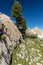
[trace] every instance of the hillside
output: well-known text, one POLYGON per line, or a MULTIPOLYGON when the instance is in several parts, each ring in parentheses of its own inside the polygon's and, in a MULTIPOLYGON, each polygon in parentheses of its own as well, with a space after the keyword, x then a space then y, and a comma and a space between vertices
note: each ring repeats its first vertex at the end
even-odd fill
POLYGON ((23 42, 19 45, 17 47, 14 51, 13 55, 12 56, 12 64, 10 65, 43 65, 43 41, 37 38, 33 38, 29 39, 31 38, 26 38, 26 40, 25 41, 21 41, 23 42))
MULTIPOLYGON (((41 40, 39 38, 27 38, 24 41, 22 37, 22 35, 15 24, 14 24, 10 17, 8 17, 8 16, 2 13, 0 13, 0 65, 43 65, 43 40, 41 40)), ((31 33, 33 34, 33 32, 35 31, 36 32, 37 31, 39 35, 39 32, 40 32, 40 35, 43 34, 43 33, 41 33, 40 31, 42 31, 40 29, 34 28, 34 31, 29 29, 29 28, 27 33, 31 34, 31 33), (38 31, 39 31, 39 32, 38 31)), ((34 34, 35 34, 35 33, 34 34)))

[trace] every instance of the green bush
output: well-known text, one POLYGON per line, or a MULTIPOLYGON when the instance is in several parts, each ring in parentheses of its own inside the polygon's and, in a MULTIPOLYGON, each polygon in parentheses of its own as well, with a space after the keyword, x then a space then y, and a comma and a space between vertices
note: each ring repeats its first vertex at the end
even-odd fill
POLYGON ((1 39, 4 40, 6 39, 6 37, 3 33, 3 35, 1 35, 1 39))

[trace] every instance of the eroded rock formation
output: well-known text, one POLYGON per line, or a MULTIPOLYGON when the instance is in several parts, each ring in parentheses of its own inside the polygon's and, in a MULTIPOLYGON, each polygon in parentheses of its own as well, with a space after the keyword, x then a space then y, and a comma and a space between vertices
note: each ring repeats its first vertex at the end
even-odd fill
POLYGON ((18 44, 20 43, 19 40, 22 39, 22 35, 21 34, 14 23, 13 22, 7 15, 0 13, 0 65, 10 65, 11 61, 11 56, 14 50, 14 49, 17 45, 18 44))

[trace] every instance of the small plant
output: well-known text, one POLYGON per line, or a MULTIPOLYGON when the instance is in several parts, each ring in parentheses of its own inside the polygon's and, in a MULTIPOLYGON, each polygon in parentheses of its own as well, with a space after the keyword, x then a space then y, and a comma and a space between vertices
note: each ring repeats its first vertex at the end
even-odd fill
POLYGON ((1 35, 1 39, 4 40, 6 39, 6 37, 3 33, 3 35, 1 35))

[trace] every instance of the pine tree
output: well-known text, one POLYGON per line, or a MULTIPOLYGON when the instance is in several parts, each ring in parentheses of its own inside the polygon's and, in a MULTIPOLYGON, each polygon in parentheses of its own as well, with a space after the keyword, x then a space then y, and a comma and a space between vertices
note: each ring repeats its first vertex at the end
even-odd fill
POLYGON ((12 9, 12 15, 18 20, 22 15, 22 8, 21 4, 17 1, 14 1, 14 3, 12 9))
POLYGON ((26 22, 25 18, 22 17, 22 7, 20 3, 18 2, 20 1, 14 1, 13 8, 12 6, 12 11, 11 11, 14 18, 15 16, 17 26, 20 31, 21 32, 23 36, 25 36, 24 33, 25 35, 26 27, 26 22))

